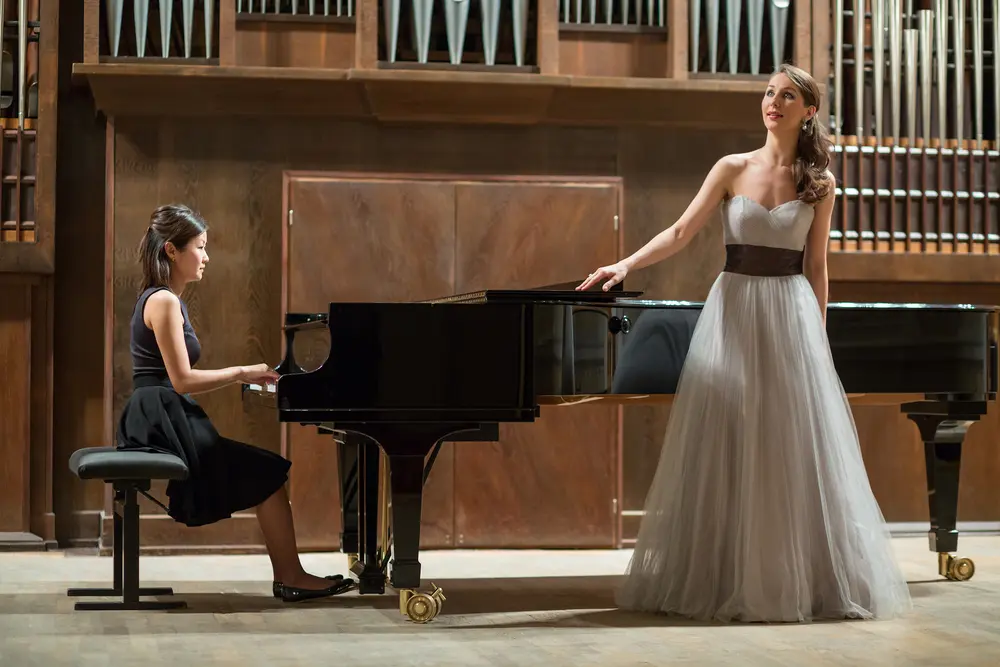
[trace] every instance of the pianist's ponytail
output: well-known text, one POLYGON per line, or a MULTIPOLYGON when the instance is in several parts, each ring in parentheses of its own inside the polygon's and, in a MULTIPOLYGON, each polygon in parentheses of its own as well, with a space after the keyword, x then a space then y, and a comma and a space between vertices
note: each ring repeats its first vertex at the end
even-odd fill
POLYGON ((778 67, 778 72, 785 74, 799 90, 806 107, 815 106, 817 111, 804 125, 800 130, 797 147, 798 156, 793 168, 798 198, 808 204, 814 204, 829 195, 834 183, 826 177, 831 158, 831 150, 832 144, 826 126, 817 118, 821 103, 821 96, 818 84, 808 73, 801 69, 786 63, 778 67))
POLYGON ((170 242, 179 250, 183 250, 190 241, 206 231, 208 226, 202 217, 184 205, 166 205, 158 208, 152 213, 149 225, 139 244, 139 260, 143 274, 141 291, 154 287, 165 286, 169 284, 171 264, 166 252, 166 243, 170 242))

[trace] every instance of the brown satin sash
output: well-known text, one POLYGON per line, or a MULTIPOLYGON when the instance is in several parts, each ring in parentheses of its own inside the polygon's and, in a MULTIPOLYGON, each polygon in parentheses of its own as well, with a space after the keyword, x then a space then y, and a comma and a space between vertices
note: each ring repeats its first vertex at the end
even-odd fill
POLYGON ((780 248, 740 244, 726 244, 726 263, 723 271, 748 275, 773 277, 797 275, 803 273, 803 264, 804 252, 780 248))

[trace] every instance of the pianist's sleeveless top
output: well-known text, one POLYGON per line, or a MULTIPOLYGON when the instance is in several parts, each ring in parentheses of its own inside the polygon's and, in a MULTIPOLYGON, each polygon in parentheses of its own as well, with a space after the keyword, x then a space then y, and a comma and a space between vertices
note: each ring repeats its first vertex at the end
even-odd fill
MULTIPOLYGON (((141 293, 134 308, 130 324, 130 349, 133 366, 133 387, 161 385, 160 386, 172 387, 169 379, 164 362, 153 331, 144 322, 144 310, 146 302, 151 295, 167 288, 162 286, 148 288, 141 293)), ((180 298, 180 306, 182 314, 184 339, 191 366, 194 367, 200 358, 201 350, 200 342, 191 324, 185 302, 180 298)))
MULTIPOLYGON (((910 607, 908 588, 897 566, 883 517, 869 485, 850 408, 834 366, 822 317, 812 287, 802 272, 803 251, 814 216, 813 206, 797 200, 770 209, 745 196, 735 196, 721 206, 727 264, 710 290, 689 340, 655 476, 648 493, 635 550, 617 600, 621 607, 678 614, 705 620, 800 621, 818 618, 890 617, 910 607)), ((650 358, 648 364, 670 373, 673 365, 650 358)))
MULTIPOLYGON (((117 430, 118 448, 174 454, 182 459, 189 468, 188 480, 168 482, 167 489, 169 516, 189 526, 200 526, 230 517, 233 513, 258 506, 286 483, 290 462, 278 454, 221 436, 199 404, 191 396, 177 393, 170 382, 154 332, 143 321, 143 312, 149 296, 162 288, 149 288, 139 296, 130 323, 134 389, 122 411, 117 430)), ((201 347, 182 299, 181 304, 185 344, 192 368, 200 360, 201 347)))

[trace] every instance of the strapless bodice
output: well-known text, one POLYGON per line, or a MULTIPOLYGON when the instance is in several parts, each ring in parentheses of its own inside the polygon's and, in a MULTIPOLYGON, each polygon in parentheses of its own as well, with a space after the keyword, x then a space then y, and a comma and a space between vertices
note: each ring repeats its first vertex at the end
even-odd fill
POLYGON ((737 195, 723 203, 723 215, 724 237, 726 245, 739 245, 762 246, 800 251, 804 249, 814 216, 813 206, 798 200, 785 202, 769 210, 759 203, 744 195, 737 195))

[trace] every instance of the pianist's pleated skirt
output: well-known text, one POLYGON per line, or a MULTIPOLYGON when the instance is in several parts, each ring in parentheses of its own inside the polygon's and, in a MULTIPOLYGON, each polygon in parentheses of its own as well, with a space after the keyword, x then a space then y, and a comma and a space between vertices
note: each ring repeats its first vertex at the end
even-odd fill
POLYGON ((633 554, 617 599, 622 608, 671 613, 701 620, 761 622, 797 622, 820 619, 891 617, 910 608, 909 592, 895 560, 889 533, 869 484, 850 407, 833 363, 821 313, 809 282, 804 276, 760 277, 723 272, 714 285, 694 329, 633 554))
POLYGON ((230 517, 233 513, 257 506, 285 484, 290 466, 288 459, 270 451, 223 437, 218 432, 200 405, 189 396, 179 394, 168 386, 137 387, 128 400, 119 421, 117 436, 118 447, 174 454, 184 460, 190 471, 187 481, 169 481, 167 489, 169 516, 188 526, 202 526, 230 517))

